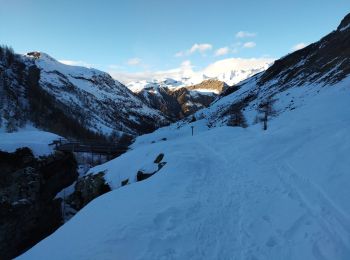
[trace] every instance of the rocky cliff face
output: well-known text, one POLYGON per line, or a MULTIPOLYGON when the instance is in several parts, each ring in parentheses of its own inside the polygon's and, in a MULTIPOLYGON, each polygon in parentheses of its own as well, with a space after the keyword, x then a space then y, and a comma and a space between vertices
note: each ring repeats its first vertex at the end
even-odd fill
POLYGON ((78 176, 76 169, 77 165, 72 154, 62 153, 57 153, 51 156, 39 159, 35 158, 29 148, 22 148, 13 153, 0 152, 0 245, 1 259, 10 259, 18 255, 38 242, 56 230, 62 223, 61 200, 55 198, 56 194, 64 188, 72 184, 78 176))
POLYGON ((171 121, 175 121, 191 115, 201 109, 209 106, 221 92, 230 87, 225 83, 217 80, 209 79, 211 80, 206 80, 198 84, 184 87, 168 87, 169 84, 165 86, 155 83, 145 87, 136 93, 143 101, 151 107, 160 111, 164 114, 169 117, 171 121))

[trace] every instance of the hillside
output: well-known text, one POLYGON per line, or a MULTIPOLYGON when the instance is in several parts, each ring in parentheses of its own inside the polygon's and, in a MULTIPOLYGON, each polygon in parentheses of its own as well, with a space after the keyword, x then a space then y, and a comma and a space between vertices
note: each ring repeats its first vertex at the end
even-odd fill
POLYGON ((1 82, 0 86, 1 110, 1 118, 3 129, 12 132, 28 124, 33 124, 42 129, 59 134, 66 137, 83 138, 93 138, 106 137, 112 135, 118 138, 125 134, 133 136, 152 131, 159 127, 168 123, 167 119, 158 111, 148 107, 123 85, 113 79, 106 73, 93 69, 62 64, 45 53, 33 52, 25 56, 16 55, 10 49, 1 48, 0 62, 1 82))

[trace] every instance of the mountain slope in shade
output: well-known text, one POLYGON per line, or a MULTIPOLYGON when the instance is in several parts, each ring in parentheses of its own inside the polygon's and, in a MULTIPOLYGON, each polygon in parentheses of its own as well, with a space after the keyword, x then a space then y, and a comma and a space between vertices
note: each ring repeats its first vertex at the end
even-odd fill
POLYGON ((13 130, 24 125, 26 121, 33 122, 40 128, 63 135, 73 136, 77 138, 82 137, 86 131, 100 135, 107 136, 112 133, 118 136, 123 134, 134 135, 150 132, 159 127, 168 123, 167 119, 157 110, 152 109, 146 105, 128 89, 124 85, 113 79, 106 73, 94 69, 65 65, 61 63, 44 53, 32 52, 25 56, 14 55, 15 62, 8 64, 5 59, 0 63, 1 74, 3 78, 0 95, 3 100, 2 116, 5 128, 8 124, 13 125, 7 130, 13 130), (14 103, 18 105, 12 107, 14 103))
POLYGON ((103 131, 110 132, 115 129, 132 134, 138 134, 154 130, 157 126, 161 125, 161 121, 166 121, 164 117, 158 112, 146 106, 123 85, 119 82, 114 80, 106 73, 93 69, 89 69, 82 67, 77 67, 61 64, 47 55, 43 54, 40 58, 35 60, 36 65, 40 68, 41 72, 40 84, 47 92, 51 93, 61 102, 72 108, 76 107, 84 111, 85 115, 93 116, 87 120, 91 127, 103 131))

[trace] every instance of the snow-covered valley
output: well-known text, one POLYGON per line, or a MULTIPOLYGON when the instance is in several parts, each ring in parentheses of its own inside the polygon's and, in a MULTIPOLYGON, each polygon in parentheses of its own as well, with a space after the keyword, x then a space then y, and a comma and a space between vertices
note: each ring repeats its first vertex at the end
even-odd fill
POLYGON ((349 81, 345 81, 336 86, 322 89, 310 96, 301 107, 287 112, 271 121, 269 129, 262 132, 260 124, 245 129, 237 127, 219 127, 209 130, 202 120, 193 123, 196 131, 192 138, 189 126, 178 129, 174 127, 160 129, 152 134, 141 136, 133 146, 133 150, 110 162, 91 170, 97 172, 105 169, 108 181, 115 190, 96 199, 79 212, 73 219, 18 259, 116 259, 215 259, 348 259, 350 255, 350 208, 348 202, 350 180, 346 156, 350 151, 350 127, 348 103, 350 99, 349 81), (137 170, 148 169, 160 152, 164 154, 165 166, 148 180, 121 187, 120 181, 128 178, 134 182, 137 170))
MULTIPOLYGON (((11 48, 0 45, 0 259, 47 260, 74 259, 138 259, 143 260, 164 259, 321 260, 350 260, 350 169, 348 157, 350 150, 350 15, 348 13, 337 28, 319 40, 270 63, 260 58, 255 69, 240 59, 234 59, 214 66, 189 77, 171 78, 134 82, 126 86, 102 71, 63 64, 41 51, 22 55, 15 54, 11 48)), ((196 45, 181 54, 187 56, 194 52, 205 59, 205 51, 213 47, 209 44, 196 45)), ((128 60, 132 66, 145 66, 139 58, 128 60)), ((242 31, 241 35, 252 37, 256 34, 242 31)), ((255 46, 253 41, 246 46, 255 46)))

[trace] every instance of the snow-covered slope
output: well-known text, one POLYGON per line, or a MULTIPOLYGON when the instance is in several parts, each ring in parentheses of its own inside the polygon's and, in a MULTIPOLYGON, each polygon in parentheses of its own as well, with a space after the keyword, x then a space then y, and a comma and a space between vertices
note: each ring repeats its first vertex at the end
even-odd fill
POLYGON ((160 112, 149 107, 145 104, 127 88, 106 73, 93 69, 62 64, 45 53, 33 52, 23 56, 15 54, 10 48, 0 47, 0 128, 12 132, 23 127, 28 123, 32 123, 39 128, 62 135, 80 139, 105 137, 111 134, 116 137, 125 134, 133 136, 152 131, 157 128, 168 123, 167 119, 160 112))
POLYGON ((318 95, 310 96, 302 107, 285 113, 272 121, 268 131, 262 131, 259 126, 245 128, 220 127, 208 130, 202 121, 195 122, 195 136, 191 136, 189 127, 178 130, 163 128, 154 133, 139 138, 133 150, 110 162, 95 169, 96 172, 105 170, 112 187, 117 189, 96 199, 82 210, 69 222, 18 259, 224 259, 334 259, 345 260, 350 258, 350 209, 348 201, 350 180, 347 156, 350 151, 350 129, 349 112, 350 89, 349 85, 323 89, 318 95), (159 153, 164 153, 165 166, 151 178, 119 188, 122 180, 128 178, 133 181, 138 170, 150 168, 159 153), (167 141, 159 141, 166 136, 167 141))
POLYGON ((117 81, 112 79, 109 74, 94 69, 90 69, 83 67, 71 66, 60 63, 46 54, 41 53, 39 58, 35 59, 35 63, 40 70, 40 86, 46 91, 55 97, 56 100, 73 110, 82 115, 85 124, 91 129, 100 132, 109 134, 114 130, 125 132, 129 134, 137 134, 153 130, 158 126, 166 123, 166 120, 161 113, 148 107, 128 90, 124 85, 117 81))
POLYGON ((350 206, 348 202, 350 181, 348 158, 350 151, 350 83, 349 60, 350 14, 337 29, 318 42, 279 60, 267 71, 247 80, 234 89, 226 92, 210 107, 196 113, 196 121, 190 123, 186 120, 137 138, 131 151, 107 163, 91 169, 91 173, 105 172, 107 181, 114 190, 92 201, 69 222, 23 255, 19 259, 151 259, 312 259, 346 260, 350 258, 350 206), (269 118, 267 131, 263 131, 260 125, 255 123, 258 107, 265 100, 271 100, 276 113, 269 118), (248 128, 224 126, 229 118, 240 113, 246 117, 248 128), (136 182, 138 172, 156 172, 154 176, 141 182, 136 182), (155 162, 160 154, 164 155, 161 168, 155 162), (193 125, 195 136, 190 136, 193 125), (130 184, 122 187, 126 179, 130 184))

